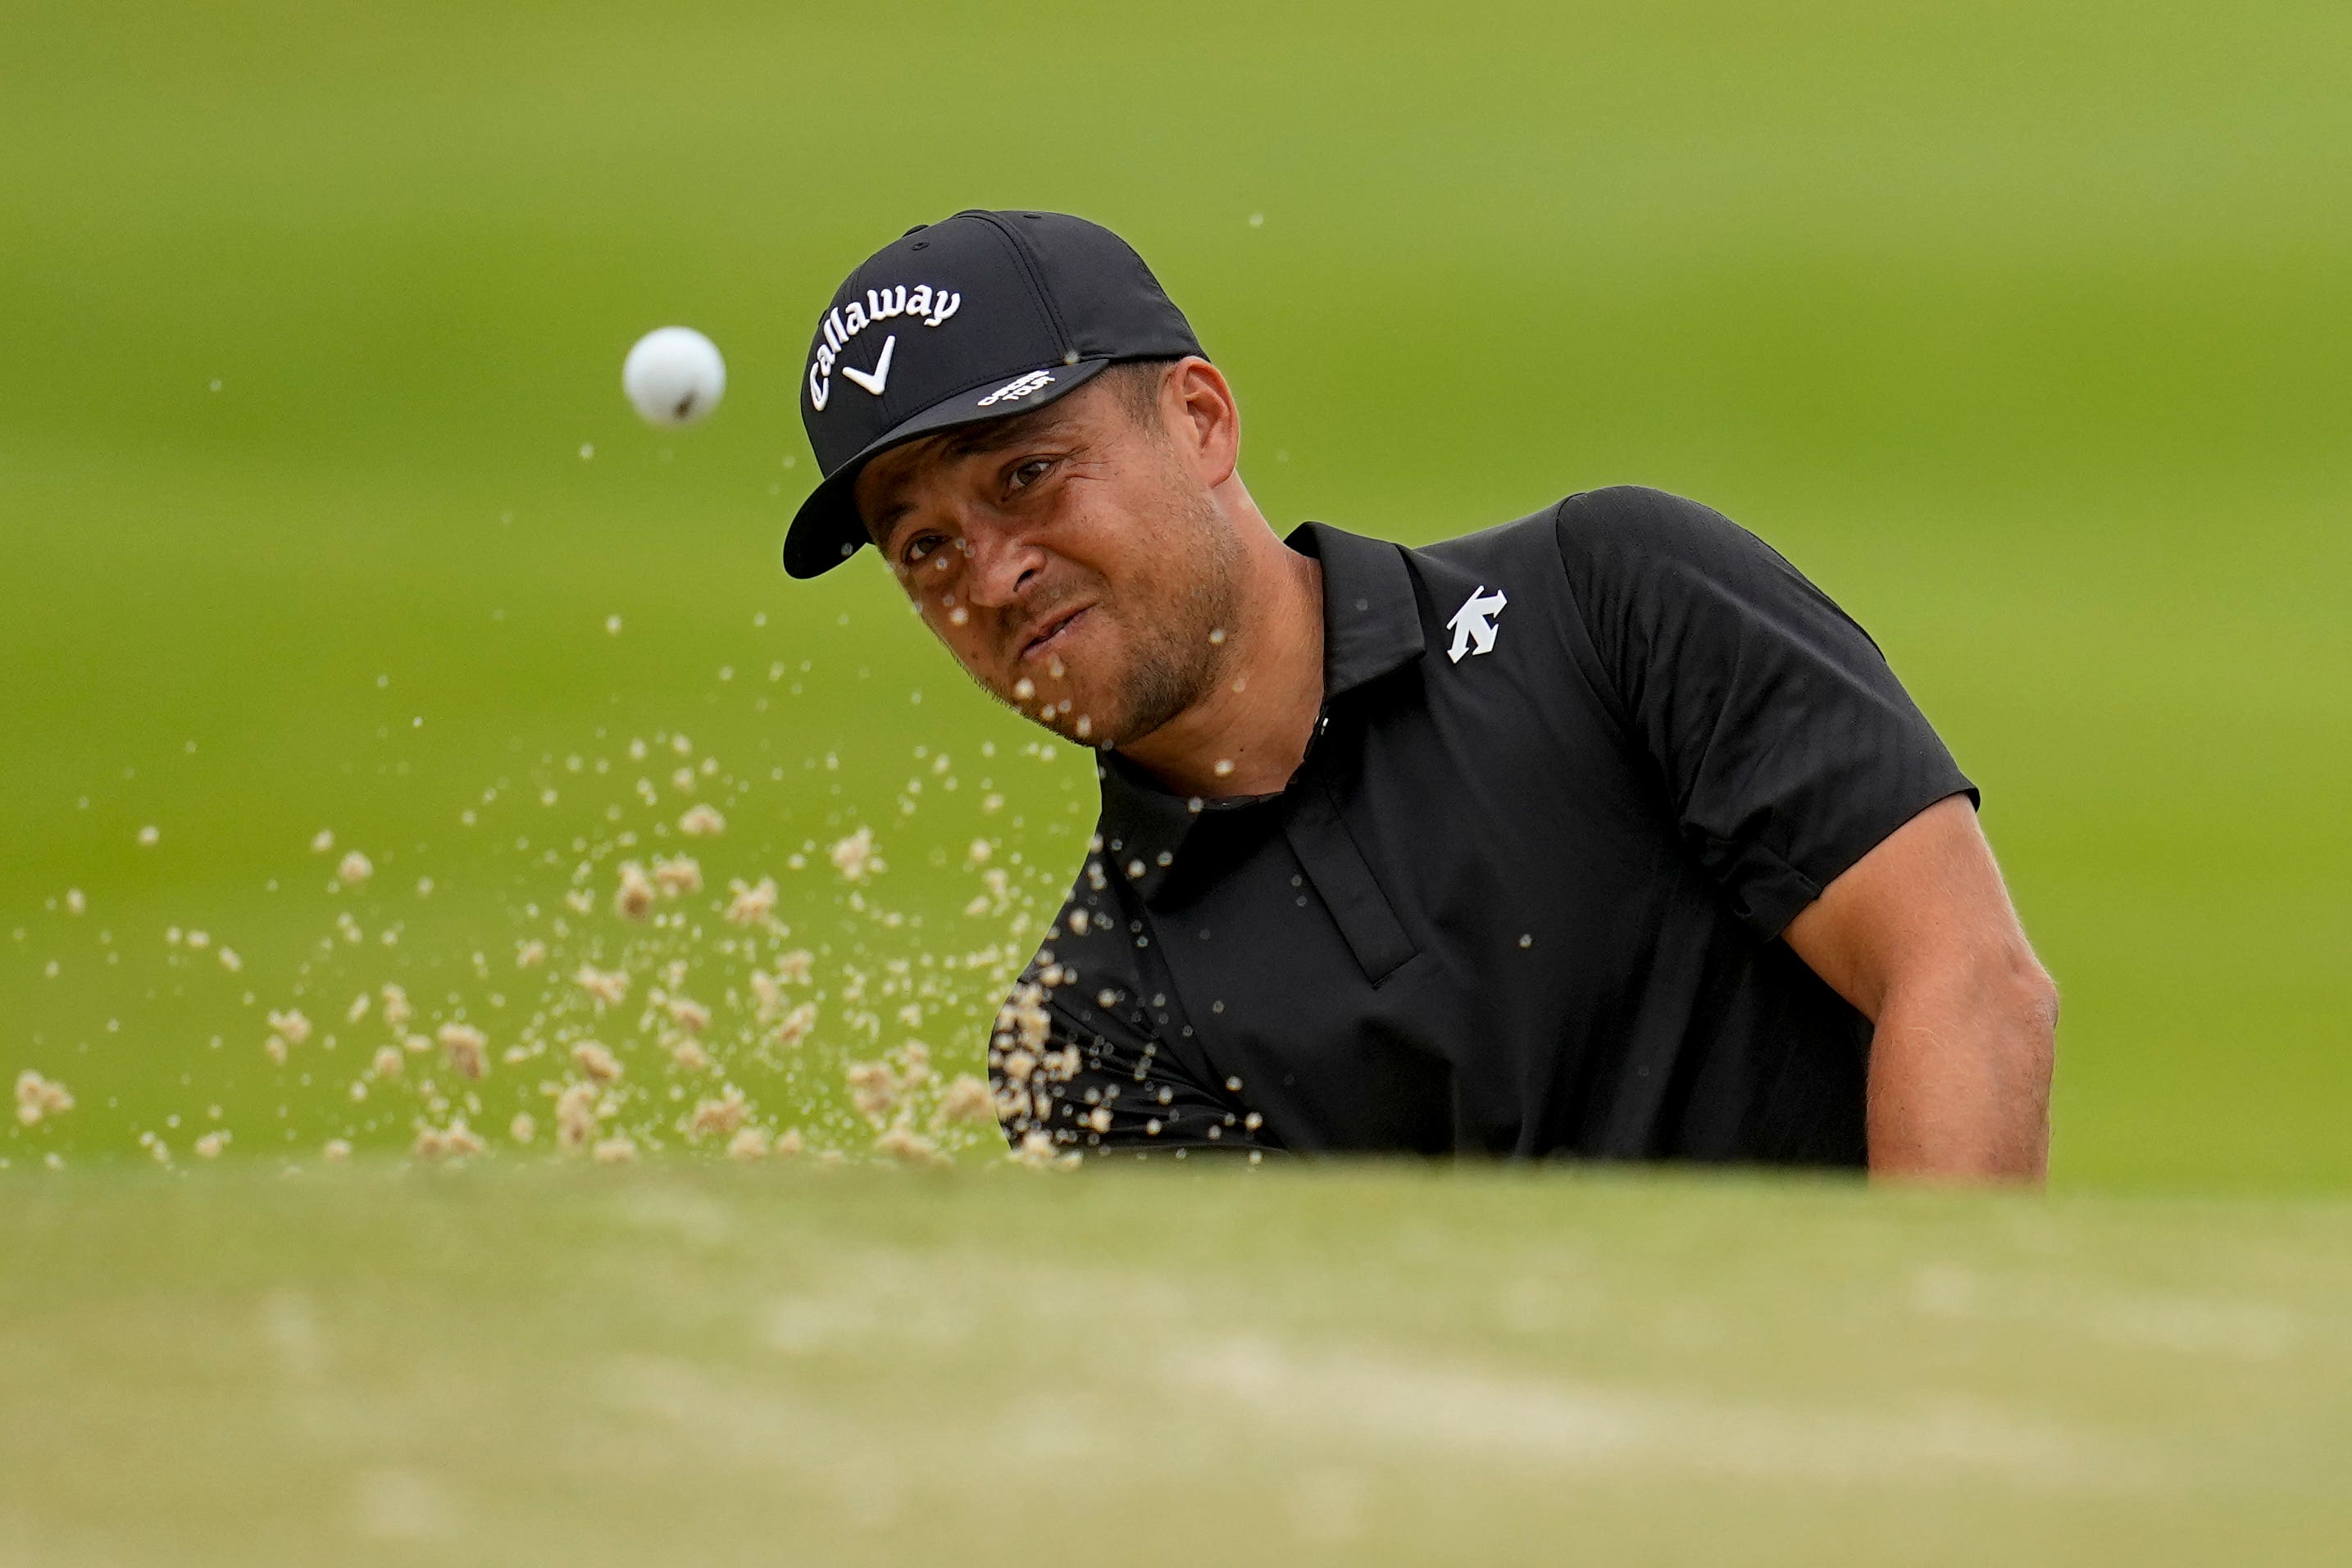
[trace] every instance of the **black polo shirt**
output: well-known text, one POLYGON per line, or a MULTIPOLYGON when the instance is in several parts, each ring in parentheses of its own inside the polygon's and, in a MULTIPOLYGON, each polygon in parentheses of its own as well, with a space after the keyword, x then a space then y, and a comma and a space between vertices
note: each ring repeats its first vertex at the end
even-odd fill
POLYGON ((998 1019, 989 1062, 1008 1132, 1091 1153, 1213 1148, 1417 1152, 1852 1165, 1864 1161, 1867 1023, 1778 937, 1822 888, 1922 809, 1972 788, 1864 631, 1773 549, 1707 507, 1658 491, 1623 487, 1580 494, 1530 517, 1421 549, 1305 524, 1286 542, 1322 562, 1326 699, 1306 761, 1279 795, 1206 803, 1172 795, 1115 754, 1103 755, 1099 832, 1066 905, 998 1019))

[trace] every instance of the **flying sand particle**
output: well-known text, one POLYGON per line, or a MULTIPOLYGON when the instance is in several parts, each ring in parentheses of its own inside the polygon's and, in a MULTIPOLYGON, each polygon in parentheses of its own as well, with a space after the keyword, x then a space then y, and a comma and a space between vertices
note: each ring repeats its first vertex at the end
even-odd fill
POLYGON ((624 1074, 624 1068, 608 1048, 594 1040, 583 1040, 573 1046, 571 1055, 574 1065, 592 1081, 598 1083, 607 1083, 619 1080, 624 1074))
POLYGON ((629 977, 625 970, 600 971, 583 963, 573 977, 573 983, 588 993, 600 1007, 618 1005, 625 1000, 629 988, 629 977))
POLYGON ((759 925, 771 915, 777 903, 779 890, 772 878, 762 877, 757 884, 749 886, 740 880, 730 880, 731 903, 725 915, 734 925, 748 926, 759 925))
POLYGON ((741 1128, 748 1116, 748 1107, 740 1090, 730 1086, 722 1097, 698 1101, 687 1124, 688 1134, 691 1137, 712 1135, 730 1135, 741 1128))
POLYGON ((65 1085, 58 1082, 46 1078, 37 1071, 26 1070, 16 1079, 14 1091, 17 1119, 22 1125, 32 1126, 47 1117, 63 1114, 74 1108, 74 1098, 65 1085))
POLYGON ((829 852, 832 863, 845 879, 856 883, 887 868, 876 852, 871 827, 861 827, 853 833, 835 842, 829 852))
POLYGON ((890 1126, 875 1139, 875 1150, 902 1164, 913 1166, 943 1166, 951 1163, 932 1141, 902 1124, 890 1126))
POLYGON ((845 1074, 854 1103, 859 1112, 870 1118, 878 1119, 896 1106, 899 1092, 899 1085, 896 1075, 887 1063, 878 1061, 852 1061, 845 1066, 845 1074))
POLYGON ((817 1009, 814 1002, 803 1002, 793 1008, 780 1021, 772 1034, 775 1042, 791 1049, 801 1048, 817 1021, 817 1009))
POLYGON ((987 1084, 971 1074, 959 1074, 949 1085, 940 1103, 938 1113, 940 1120, 947 1123, 985 1124, 995 1120, 995 1103, 987 1084))
POLYGON ((598 1090, 593 1083, 573 1083, 566 1087, 558 1096, 555 1109, 559 1145, 574 1151, 586 1147, 595 1134, 603 1113, 598 1090))
POLYGON ((625 919, 641 923, 649 917, 657 895, 656 885, 637 862, 623 862, 618 871, 618 884, 613 899, 614 914, 625 919))
POLYGON ((436 1035, 446 1052, 451 1070, 468 1081, 479 1081, 487 1071, 487 1039, 481 1030, 469 1025, 453 1022, 441 1027, 436 1035))

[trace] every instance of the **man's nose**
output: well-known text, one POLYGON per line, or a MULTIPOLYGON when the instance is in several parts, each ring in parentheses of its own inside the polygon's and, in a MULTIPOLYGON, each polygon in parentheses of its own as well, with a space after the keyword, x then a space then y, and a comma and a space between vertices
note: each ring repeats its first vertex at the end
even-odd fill
POLYGON ((1043 570, 1046 552, 1027 538, 1023 530, 992 520, 967 527, 961 544, 967 552, 966 591, 971 601, 984 608, 998 609, 1012 605, 1043 570))

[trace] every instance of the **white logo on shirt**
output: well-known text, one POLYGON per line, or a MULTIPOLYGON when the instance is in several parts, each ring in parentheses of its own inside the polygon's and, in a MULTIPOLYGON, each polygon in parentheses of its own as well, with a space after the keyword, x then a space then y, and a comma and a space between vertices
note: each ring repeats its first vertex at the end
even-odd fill
POLYGON ((1055 382, 1055 378, 1045 371, 1031 371, 979 399, 975 406, 984 408, 1002 402, 1016 402, 1039 391, 1055 382))
POLYGON ((1468 653, 1486 654, 1493 651, 1497 632, 1493 621, 1507 604, 1507 595, 1499 589, 1488 595, 1482 583, 1446 624, 1455 634, 1447 653, 1450 661, 1457 664, 1468 653))

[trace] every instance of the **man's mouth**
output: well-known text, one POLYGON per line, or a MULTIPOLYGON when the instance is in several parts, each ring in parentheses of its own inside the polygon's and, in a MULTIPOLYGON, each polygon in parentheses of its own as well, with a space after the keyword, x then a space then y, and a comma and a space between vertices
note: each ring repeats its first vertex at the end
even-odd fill
POLYGON ((1091 609, 1091 605, 1080 605, 1053 613, 1040 623, 1020 650, 1018 661, 1024 663, 1051 653, 1067 642, 1072 629, 1091 609))

